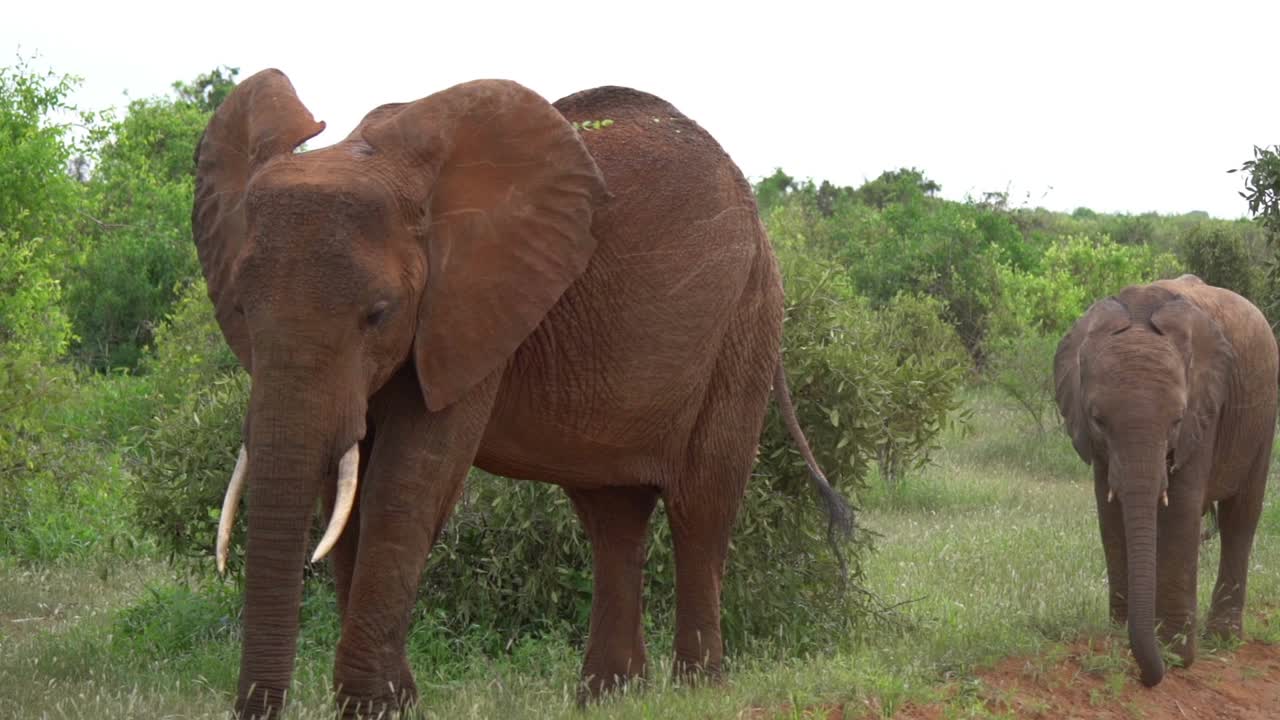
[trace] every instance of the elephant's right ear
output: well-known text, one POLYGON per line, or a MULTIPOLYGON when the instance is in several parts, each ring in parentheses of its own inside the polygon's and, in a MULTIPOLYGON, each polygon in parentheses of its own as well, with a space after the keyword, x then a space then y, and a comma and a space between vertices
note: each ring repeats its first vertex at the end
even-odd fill
POLYGON ((1113 334, 1128 327, 1131 321, 1127 308, 1112 296, 1096 302, 1074 324, 1058 345, 1054 360, 1055 399, 1076 452, 1086 464, 1092 464, 1093 450, 1080 373, 1081 352, 1085 349, 1088 339, 1103 334, 1113 334))
POLYGON ((267 69, 253 75, 237 85, 215 112, 197 144, 194 203, 192 213, 192 232, 218 322, 226 340, 246 370, 251 372, 251 351, 246 323, 238 311, 231 282, 234 263, 241 251, 247 233, 244 206, 244 190, 252 176, 272 159, 288 154, 325 128, 324 122, 317 122, 299 100, 289 79, 279 70, 267 69))

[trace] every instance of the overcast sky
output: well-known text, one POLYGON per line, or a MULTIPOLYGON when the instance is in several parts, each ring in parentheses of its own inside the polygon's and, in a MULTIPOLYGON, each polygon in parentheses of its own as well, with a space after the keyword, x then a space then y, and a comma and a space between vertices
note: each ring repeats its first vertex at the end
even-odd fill
POLYGON ((642 0, 383 2, 295 5, 272 2, 10 2, 0 17, 0 66, 39 53, 34 65, 85 78, 75 99, 83 108, 124 107, 129 99, 157 95, 220 64, 238 66, 242 78, 269 66, 287 73, 306 106, 329 127, 310 147, 338 142, 370 108, 385 102, 411 100, 466 80, 490 76, 517 80, 552 101, 577 90, 607 84, 627 85, 662 96, 710 131, 753 180, 781 167, 791 175, 853 186, 895 167, 921 167, 950 199, 1008 189, 1011 203, 1124 212, 1203 210, 1221 218, 1245 215, 1240 176, 1224 172, 1251 157, 1253 145, 1280 143, 1280 99, 1276 44, 1280 39, 1280 1, 1124 2, 986 2, 906 0, 845 3, 784 0, 769 3, 642 0))

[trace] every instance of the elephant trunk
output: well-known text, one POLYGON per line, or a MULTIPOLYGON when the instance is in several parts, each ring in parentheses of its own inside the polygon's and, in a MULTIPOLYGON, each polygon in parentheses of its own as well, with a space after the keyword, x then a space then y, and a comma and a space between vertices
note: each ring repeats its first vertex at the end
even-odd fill
POLYGON ((1130 645, 1140 670, 1141 682, 1148 687, 1153 687, 1162 680, 1165 670, 1159 647, 1156 641, 1154 623, 1154 606, 1156 582, 1156 519, 1159 490, 1162 478, 1160 466, 1150 468, 1145 467, 1133 476, 1125 478, 1120 499, 1123 506, 1128 575, 1127 620, 1130 645))
POLYGON ((344 439, 336 436, 330 420, 334 415, 329 400, 313 390, 327 385, 291 382, 281 378, 256 375, 250 401, 250 417, 247 525, 248 531, 245 566, 245 596, 241 666, 235 709, 239 718, 276 718, 283 710, 286 692, 290 685, 296 651, 307 544, 322 480, 334 480, 334 467, 344 439))

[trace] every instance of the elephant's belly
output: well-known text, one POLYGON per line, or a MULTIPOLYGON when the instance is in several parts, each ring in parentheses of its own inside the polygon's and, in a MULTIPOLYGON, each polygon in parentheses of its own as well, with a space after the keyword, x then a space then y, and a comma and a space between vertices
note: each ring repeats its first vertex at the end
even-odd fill
POLYGON ((550 419, 524 424, 505 418, 495 418, 487 430, 474 464, 487 472, 512 478, 554 483, 568 487, 591 487, 611 485, 646 485, 665 486, 674 474, 674 458, 661 437, 639 435, 621 438, 618 443, 606 443, 563 428, 550 419))

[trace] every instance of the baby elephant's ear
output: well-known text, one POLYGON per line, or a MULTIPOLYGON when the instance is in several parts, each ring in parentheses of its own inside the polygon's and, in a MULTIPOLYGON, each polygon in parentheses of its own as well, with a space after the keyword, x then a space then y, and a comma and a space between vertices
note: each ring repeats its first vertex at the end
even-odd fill
POLYGON ((1127 308, 1112 296, 1094 303, 1074 324, 1060 342, 1054 360, 1055 399, 1076 452, 1088 464, 1092 464, 1093 450, 1080 372, 1081 352, 1088 352, 1088 339, 1114 334, 1128 327, 1131 321, 1127 308))
POLYGON ((420 306, 414 348, 416 368, 428 408, 435 412, 451 404, 507 361, 571 284, 582 274, 597 245, 590 229, 594 210, 606 197, 603 177, 575 129, 544 98, 512 81, 484 80, 462 84, 384 113, 360 134, 379 153, 403 163, 405 203, 423 210, 415 229, 425 239, 429 273, 420 306))
POLYGON ((324 122, 317 122, 297 97, 288 78, 280 70, 268 69, 257 73, 238 84, 226 98, 211 118, 197 145, 194 203, 192 213, 192 232, 217 319, 224 336, 245 369, 252 372, 248 330, 242 317, 235 309, 235 298, 231 282, 233 266, 241 251, 247 230, 244 209, 244 191, 251 177, 274 159, 286 155, 325 128, 324 122))
POLYGON ((1152 325, 1169 339, 1182 355, 1185 364, 1188 387, 1188 402, 1174 453, 1175 467, 1184 467, 1192 456, 1209 442, 1219 413, 1227 395, 1230 371, 1235 362, 1234 350, 1215 320, 1185 297, 1179 296, 1159 307, 1151 316, 1152 325))

